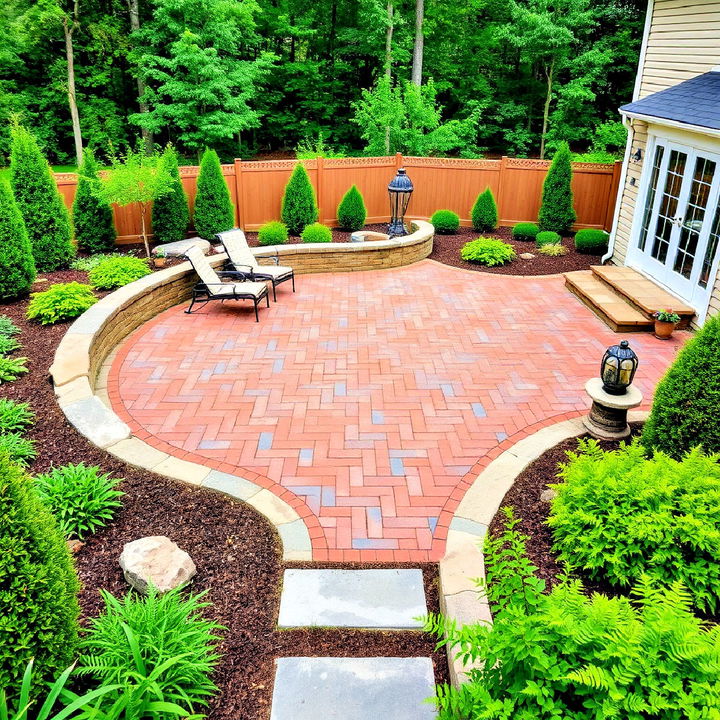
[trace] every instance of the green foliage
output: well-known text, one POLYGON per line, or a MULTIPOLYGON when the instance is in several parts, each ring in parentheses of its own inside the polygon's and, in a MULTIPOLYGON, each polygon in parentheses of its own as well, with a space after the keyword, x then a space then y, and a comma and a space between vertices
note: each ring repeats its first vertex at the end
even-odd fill
POLYGON ((17 338, 9 336, 0 335, 0 356, 6 355, 22 347, 17 338))
POLYGON ((23 219, 16 202, 6 181, 0 179, 0 298, 6 298, 13 299, 28 293, 36 277, 36 273, 32 250, 28 237, 23 219))
POLYGON ((126 285, 151 273, 146 260, 130 256, 114 257, 104 259, 89 272, 88 278, 93 287, 98 290, 112 290, 126 285))
POLYGON ((653 317, 657 320, 661 322, 666 322, 676 324, 680 322, 681 316, 670 308, 659 310, 653 313, 653 317))
POLYGON ((522 241, 534 241, 540 230, 536 224, 527 222, 523 222, 515 225, 512 229, 512 237, 517 240, 522 241))
POLYGON ((515 259, 516 254, 512 246, 497 239, 481 237, 465 244, 461 250, 461 258, 466 261, 475 262, 489 266, 503 265, 515 259))
POLYGON ((36 456, 35 444, 33 440, 27 438, 20 432, 7 432, 0 434, 0 455, 6 455, 15 463, 23 467, 27 467, 36 456))
POLYGON ((37 320, 43 325, 52 324, 76 318, 92 306, 97 300, 90 286, 75 282, 52 285, 47 291, 33 293, 26 314, 27 318, 37 320))
POLYGON ((14 125, 11 132, 12 144, 10 169, 12 189, 25 225, 32 249, 35 265, 40 272, 47 272, 66 267, 75 253, 71 240, 71 225, 69 215, 54 180, 49 166, 42 154, 36 140, 29 131, 18 125, 14 125))
POLYGON ((545 595, 545 585, 525 556, 525 537, 516 532, 511 515, 508 530, 496 538, 485 539, 486 583, 481 586, 494 610, 493 624, 462 625, 437 615, 428 617, 425 628, 439 638, 438 645, 452 648, 467 666, 469 681, 458 688, 438 687, 441 720, 658 720, 716 717, 720 712, 720 626, 707 627, 691 613, 689 595, 679 582, 668 588, 656 588, 649 579, 638 580, 634 602, 622 597, 610 598, 596 593, 588 597, 579 582, 565 579, 545 595))
POLYGON ((560 243, 555 244, 551 244, 543 245, 537 248, 537 253, 549 256, 554 257, 562 256, 568 254, 568 248, 560 243))
POLYGON ((572 176, 571 154, 567 143, 562 143, 554 156, 543 185, 542 200, 539 215, 539 225, 542 230, 548 230, 557 232, 561 234, 567 234, 576 220, 576 214, 573 207, 573 194, 571 186, 572 176))
POLYGON ((27 358, 23 357, 16 358, 0 356, 0 384, 16 380, 19 376, 28 372, 28 368, 26 366, 27 358))
POLYGON ((605 151, 591 151, 584 153, 573 153, 572 160, 574 162, 609 164, 614 164, 619 159, 617 154, 605 151))
POLYGON ((155 241, 162 244, 173 242, 185 239, 189 220, 189 212, 187 198, 180 178, 177 154, 172 147, 168 145, 163 154, 163 161, 172 179, 172 191, 154 201, 152 211, 152 222, 155 241))
POLYGON ((295 155, 298 160, 302 160, 320 158, 344 158, 345 154, 341 152, 334 150, 326 145, 321 131, 315 140, 308 137, 303 138, 298 144, 296 148, 295 155))
POLYGON ((92 151, 88 149, 84 152, 83 163, 78 172, 78 182, 72 212, 75 235, 78 247, 85 252, 96 253, 110 251, 115 247, 116 234, 112 210, 108 202, 98 196, 96 192, 98 181, 98 167, 92 151))
POLYGON ((234 225, 234 211, 229 192, 222 171, 217 153, 212 150, 206 150, 202 157, 197 184, 197 190, 194 209, 193 222, 198 235, 207 240, 214 240, 216 234, 232 229, 234 225))
POLYGON ((88 272, 105 260, 109 258, 122 258, 131 256, 132 250, 131 253, 117 252, 101 254, 96 254, 84 257, 77 257, 71 264, 71 268, 79 271, 88 272))
POLYGON ((79 607, 77 601, 79 586, 65 541, 54 520, 35 494, 31 481, 6 455, 0 458, 0 614, 3 638, 0 648, 0 687, 5 688, 10 701, 14 700, 29 659, 35 658, 37 674, 33 681, 33 692, 44 681, 52 678, 72 661, 77 643, 79 607))
POLYGON ((346 192, 337 208, 337 213, 338 223, 341 229, 348 231, 357 231, 364 227, 367 215, 367 212, 363 197, 356 185, 352 185, 350 189, 346 192))
POLYGON ((707 453, 720 453, 720 424, 718 420, 720 413, 720 315, 706 321, 705 325, 680 351, 676 359, 656 388, 651 413, 643 429, 642 442, 649 449, 661 450, 672 457, 678 458, 695 446, 701 446, 707 453))
POLYGON ((535 237, 536 246, 539 248, 545 245, 555 245, 561 243, 562 238, 558 233, 551 231, 540 231, 535 237))
POLYGON ((0 433, 21 431, 33 424, 35 416, 27 402, 17 402, 13 400, 5 398, 0 398, 0 433))
POLYGON ((302 241, 306 243, 328 243, 333 241, 332 231, 328 227, 320 223, 313 223, 304 228, 301 234, 302 241))
POLYGON ((443 234, 452 234, 457 232, 460 225, 459 217, 455 212, 448 210, 442 209, 434 212, 430 219, 430 223, 434 226, 436 232, 443 234))
POLYGON ((277 221, 270 221, 259 228, 258 233, 258 242, 261 246, 281 244, 285 244, 288 239, 288 231, 287 227, 284 223, 277 221))
POLYGON ((5 315, 0 315, 0 336, 10 337, 16 335, 20 333, 20 329, 15 325, 11 318, 5 315))
POLYGON ((577 232, 574 239, 576 251, 583 253, 600 255, 604 253, 608 250, 609 235, 607 232, 597 229, 584 229, 577 232))
POLYGON ((300 236, 305 226, 318 221, 318 210, 315 198, 315 193, 306 170, 302 163, 298 162, 295 167, 284 191, 281 207, 281 217, 291 234, 300 236))
POLYGON ((473 229, 478 232, 484 232, 493 231, 497 228, 498 222, 498 212, 496 202, 491 190, 488 186, 486 190, 479 194, 471 210, 471 216, 473 229))

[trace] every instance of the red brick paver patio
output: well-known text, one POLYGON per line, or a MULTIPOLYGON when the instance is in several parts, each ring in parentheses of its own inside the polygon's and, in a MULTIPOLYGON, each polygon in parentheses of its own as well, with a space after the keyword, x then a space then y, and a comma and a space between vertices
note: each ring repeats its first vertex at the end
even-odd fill
MULTIPOLYGON (((398 270, 302 276, 296 294, 279 287, 277 300, 256 325, 250 306, 213 304, 192 317, 183 313, 185 306, 170 309, 136 331, 121 348, 110 373, 109 394, 115 410, 145 441, 177 456, 243 476, 270 489, 294 506, 307 523, 317 560, 418 561, 441 558, 453 511, 479 470, 519 439, 543 426, 583 413, 589 405, 583 389, 585 381, 596 373, 605 348, 621 339, 564 289, 562 277, 516 277, 473 273, 425 261, 398 270)), ((646 333, 628 336, 641 361, 636 382, 649 401, 653 387, 671 361, 686 334, 665 343, 646 333)))

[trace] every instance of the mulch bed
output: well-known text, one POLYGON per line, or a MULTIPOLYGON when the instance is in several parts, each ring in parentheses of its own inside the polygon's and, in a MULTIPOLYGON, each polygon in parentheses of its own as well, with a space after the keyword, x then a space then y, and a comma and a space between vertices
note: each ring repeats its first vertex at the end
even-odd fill
MULTIPOLYGON (((110 526, 89 537, 74 558, 83 586, 80 598, 84 619, 97 615, 102 607, 100 588, 122 596, 128 589, 117 561, 124 543, 148 535, 166 535, 190 552, 198 568, 192 592, 208 591, 207 599, 213 603, 207 614, 223 625, 222 660, 213 677, 221 689, 208 711, 210 720, 267 720, 270 712, 275 656, 432 656, 437 682, 449 681, 445 651, 434 652, 434 641, 424 633, 328 629, 289 630, 279 631, 275 629, 283 569, 278 538, 273 528, 253 508, 216 493, 184 485, 127 465, 89 443, 68 424, 55 399, 48 371, 56 348, 70 323, 43 327, 25 320, 26 300, 0 306, 0 314, 9 315, 22 330, 20 355, 28 356, 30 372, 15 382, 0 385, 0 396, 30 403, 37 419, 29 435, 37 442, 38 458, 29 470, 34 475, 55 465, 83 462, 123 478, 123 505, 110 526)), ((430 564, 422 566, 430 612, 439 609, 437 566, 430 564)), ((50 282, 38 283, 33 290, 45 289, 54 282, 86 281, 86 272, 66 271, 43 275, 50 282)), ((307 563, 290 567, 329 567, 307 563)))

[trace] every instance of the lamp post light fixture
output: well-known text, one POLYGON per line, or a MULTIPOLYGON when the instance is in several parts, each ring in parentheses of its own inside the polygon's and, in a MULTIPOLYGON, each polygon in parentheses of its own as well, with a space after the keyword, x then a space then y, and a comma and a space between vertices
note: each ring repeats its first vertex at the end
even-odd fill
POLYGON ((630 347, 628 340, 622 340, 619 344, 609 347, 602 358, 600 376, 603 382, 603 390, 612 395, 622 395, 626 393, 634 378, 639 362, 638 357, 630 347))
POLYGON ((399 168, 396 175, 388 185, 388 192, 390 201, 391 217, 390 223, 388 229, 388 235, 392 238, 406 235, 407 233, 404 223, 404 217, 407 210, 411 195, 414 189, 413 185, 404 168, 399 168))

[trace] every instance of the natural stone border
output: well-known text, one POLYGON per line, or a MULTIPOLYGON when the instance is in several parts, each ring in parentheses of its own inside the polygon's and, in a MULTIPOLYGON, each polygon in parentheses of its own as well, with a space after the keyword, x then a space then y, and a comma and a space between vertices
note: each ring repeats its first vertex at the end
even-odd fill
MULTIPOLYGON (((456 509, 448 530, 445 554, 439 564, 440 576, 440 611, 448 618, 456 621, 458 626, 483 622, 491 623, 492 619, 487 600, 479 595, 475 580, 485 578, 482 548, 484 537, 506 494, 524 469, 548 450, 564 440, 586 434, 587 430, 580 416, 549 425, 521 439, 494 459, 477 476, 456 509)), ((456 687, 466 679, 465 668, 454 656, 454 651, 448 646, 448 656, 451 681, 456 687)), ((629 412, 629 422, 645 421, 649 413, 645 411, 629 412)))

